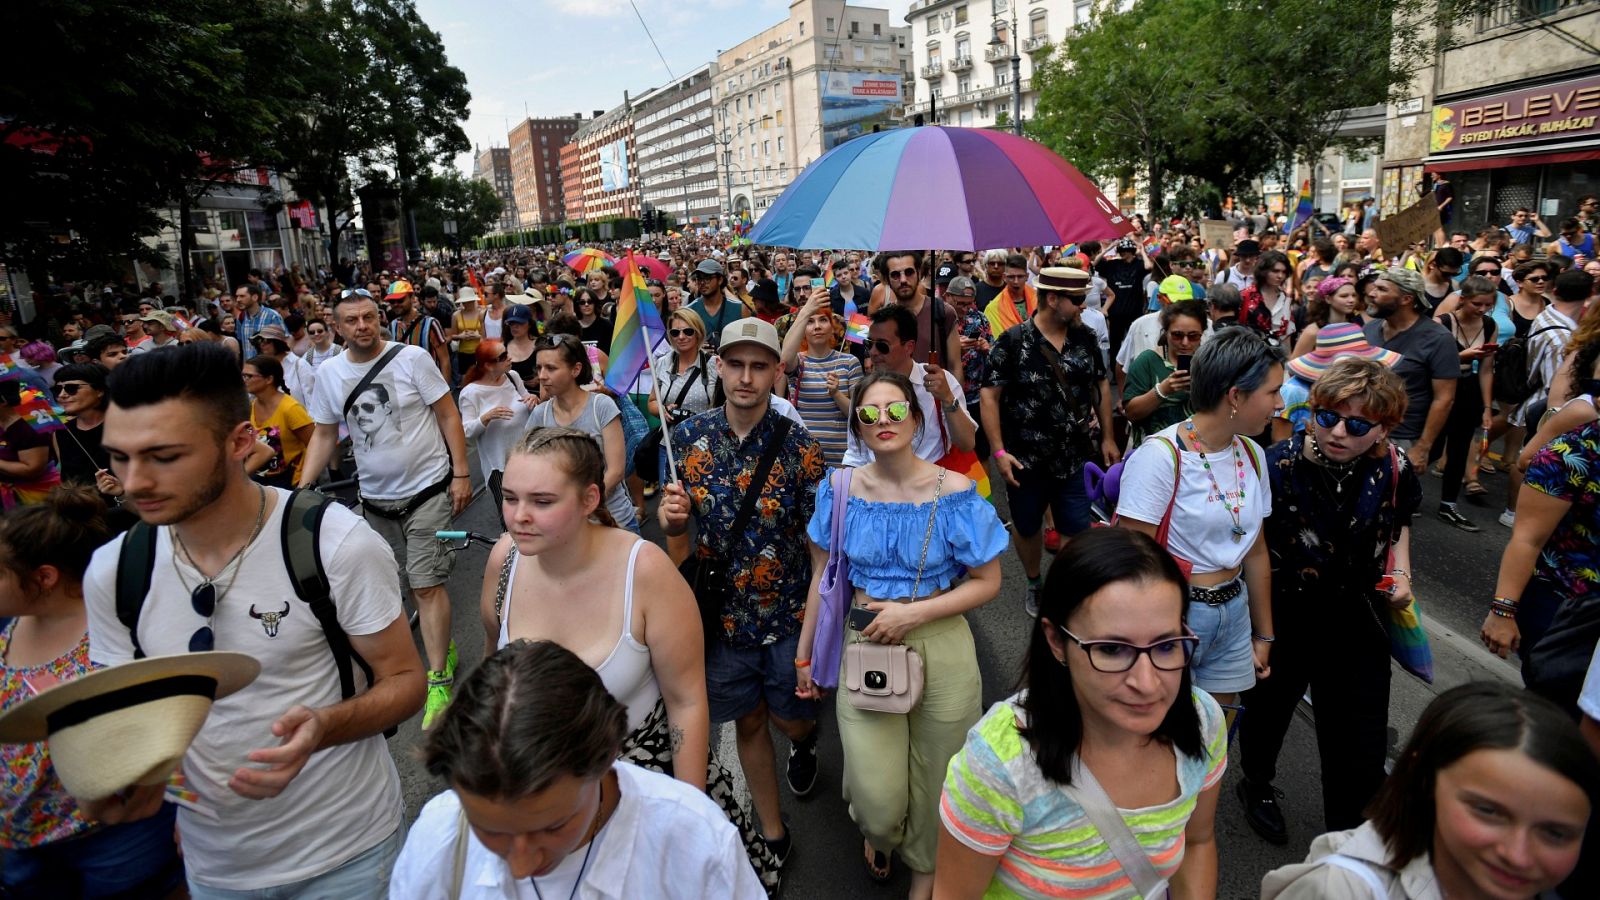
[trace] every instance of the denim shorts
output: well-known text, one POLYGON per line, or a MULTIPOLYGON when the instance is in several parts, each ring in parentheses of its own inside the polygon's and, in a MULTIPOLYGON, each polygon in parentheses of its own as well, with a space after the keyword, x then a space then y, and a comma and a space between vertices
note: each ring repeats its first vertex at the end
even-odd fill
POLYGON ((94 830, 83 835, 35 847, 6 851, 0 858, 0 896, 19 898, 39 898, 136 896, 163 897, 184 882, 183 867, 174 838, 176 806, 164 803, 159 812, 150 818, 94 830))
POLYGON ((1240 594, 1223 604, 1213 606, 1199 602, 1188 602, 1187 621, 1189 628, 1201 639, 1190 664, 1191 678, 1195 686, 1210 693, 1238 693, 1255 686, 1255 671, 1247 586, 1241 584, 1240 594))
POLYGON ((816 701, 801 699, 794 694, 797 686, 795 667, 799 637, 798 631, 771 644, 752 648, 736 648, 719 639, 713 639, 707 648, 706 679, 711 721, 715 723, 734 721, 758 708, 763 698, 773 715, 789 721, 808 721, 817 718, 816 701))
POLYGON ((1090 526, 1090 507, 1081 470, 1063 479, 1053 479, 1030 476, 1026 468, 1017 473, 1019 486, 1012 486, 1007 482, 1007 498, 1015 535, 1029 539, 1040 532, 1047 506, 1053 512, 1055 529, 1063 536, 1075 535, 1090 526))
POLYGON ((373 847, 328 872, 300 881, 268 888, 236 890, 209 887, 189 882, 191 900, 310 900, 314 898, 339 898, 343 900, 382 900, 388 896, 388 882, 396 860, 404 843, 405 829, 400 827, 373 847))

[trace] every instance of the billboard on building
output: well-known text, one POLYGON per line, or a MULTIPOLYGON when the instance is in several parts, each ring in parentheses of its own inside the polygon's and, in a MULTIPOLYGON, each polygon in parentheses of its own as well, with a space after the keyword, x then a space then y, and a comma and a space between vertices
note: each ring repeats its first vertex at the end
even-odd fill
POLYGON ((826 151, 852 138, 872 131, 874 126, 896 127, 901 117, 903 103, 901 79, 899 73, 829 72, 819 73, 822 123, 822 149, 826 151))
POLYGON ((629 184, 629 178, 626 139, 619 139, 612 143, 602 146, 598 149, 602 191, 610 192, 627 188, 629 184))
POLYGON ((1429 150, 1433 153, 1487 150, 1520 145, 1592 137, 1600 132, 1600 76, 1590 76, 1535 87, 1485 95, 1468 100, 1435 105, 1432 112, 1429 150))

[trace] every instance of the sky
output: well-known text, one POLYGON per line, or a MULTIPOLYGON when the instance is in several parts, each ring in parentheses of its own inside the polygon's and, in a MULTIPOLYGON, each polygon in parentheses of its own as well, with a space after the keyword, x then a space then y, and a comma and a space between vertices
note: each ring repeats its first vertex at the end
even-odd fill
MULTIPOLYGON (((628 0, 417 0, 417 8, 431 27, 442 34, 448 61, 466 74, 472 99, 465 129, 468 139, 481 147, 506 146, 507 131, 526 116, 564 116, 610 109, 622 103, 624 90, 636 96, 712 61, 716 54, 787 18, 788 0, 633 0, 666 60, 658 56, 628 0)), ((901 25, 910 0, 865 0, 857 5, 890 8, 892 21, 901 25)), ((465 153, 456 163, 470 175, 472 156, 465 153)))

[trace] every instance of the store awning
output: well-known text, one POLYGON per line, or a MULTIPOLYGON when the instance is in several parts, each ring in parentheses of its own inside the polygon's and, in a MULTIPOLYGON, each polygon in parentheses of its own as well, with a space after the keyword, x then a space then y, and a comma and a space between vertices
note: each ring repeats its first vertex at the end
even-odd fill
POLYGON ((1451 172, 1553 164, 1593 160, 1600 160, 1600 139, 1576 142, 1542 152, 1531 153, 1520 149, 1474 154, 1456 154, 1433 156, 1423 159, 1424 166, 1431 172, 1451 172))

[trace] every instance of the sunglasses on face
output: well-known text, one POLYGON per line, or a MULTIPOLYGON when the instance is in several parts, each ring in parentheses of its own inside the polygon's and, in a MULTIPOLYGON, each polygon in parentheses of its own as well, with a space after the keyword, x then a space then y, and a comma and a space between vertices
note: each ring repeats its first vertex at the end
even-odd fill
POLYGON ((1148 655, 1153 666, 1161 671, 1179 671, 1186 668, 1199 640, 1197 636, 1187 635, 1165 639, 1149 645, 1141 646, 1119 641, 1081 639, 1063 627, 1057 626, 1060 631, 1082 648, 1092 667, 1102 673, 1117 674, 1129 671, 1141 655, 1148 655))
POLYGON ((861 405, 856 408, 856 417, 860 423, 868 426, 878 424, 886 415, 889 422, 894 423, 904 422, 910 414, 910 405, 908 401, 902 400, 892 402, 886 405, 868 404, 861 405))
POLYGON ((1501 277, 1502 273, 1498 267, 1481 269, 1473 273, 1478 276, 1497 278, 1501 277))
MULTIPOLYGON (((124 326, 133 325, 140 321, 136 318, 123 318, 121 321, 124 326)), ((0 336, 0 339, 10 339, 9 336, 0 336)))
POLYGON ((505 362, 509 360, 509 352, 503 352, 497 356, 495 362, 505 362))
POLYGON ((1363 437, 1379 424, 1369 420, 1356 417, 1342 416, 1335 411, 1323 409, 1316 411, 1313 415, 1315 421, 1320 427, 1331 430, 1342 420, 1345 424, 1346 430, 1352 437, 1363 437))
POLYGON ((1200 341, 1203 337, 1203 333, 1198 331, 1190 332, 1179 332, 1175 331, 1168 334, 1169 339, 1184 341, 1200 341))
POLYGON ((327 332, 323 329, 308 329, 307 333, 311 336, 319 336, 327 332))
POLYGON ((74 396, 82 389, 88 386, 85 382, 64 382, 53 385, 52 393, 57 396, 74 396))
POLYGON ((692 328, 673 328, 668 331, 670 337, 675 338, 697 336, 698 332, 692 328))
POLYGON ((576 305, 581 306, 594 306, 596 301, 591 298, 585 298, 576 300, 576 305))
POLYGON ((906 269, 888 272, 888 276, 891 281, 909 280, 917 278, 917 271, 914 267, 906 269))
POLYGON ((1542 283, 1547 282, 1550 280, 1548 275, 1529 275, 1522 280, 1532 283, 1542 283))
POLYGON ((1436 271, 1442 276, 1449 278, 1453 278, 1459 275, 1461 270, 1457 268, 1436 267, 1436 271))
POLYGON ((880 339, 869 339, 864 343, 869 353, 876 353, 882 355, 888 355, 891 351, 891 346, 886 340, 880 339))

